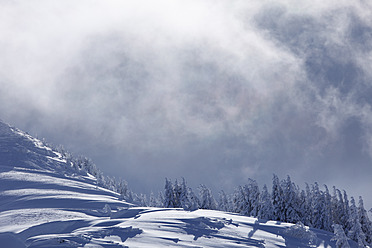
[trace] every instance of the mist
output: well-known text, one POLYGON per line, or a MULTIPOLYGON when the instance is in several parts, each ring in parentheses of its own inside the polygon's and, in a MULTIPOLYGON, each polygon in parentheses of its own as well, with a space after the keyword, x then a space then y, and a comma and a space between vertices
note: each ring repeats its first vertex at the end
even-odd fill
POLYGON ((365 1, 300 1, 296 0, 266 1, 77 1, 0 1, 0 118, 7 122, 57 145, 61 144, 74 153, 90 157, 104 173, 126 179, 134 191, 147 193, 162 190, 165 178, 185 178, 193 188, 203 183, 216 193, 222 189, 228 191, 252 178, 263 184, 271 185, 272 174, 276 172, 282 178, 288 174, 298 184, 317 182, 347 190, 351 195, 364 197, 367 206, 372 206, 370 194, 372 169, 372 98, 370 65, 372 61, 372 5, 365 1))

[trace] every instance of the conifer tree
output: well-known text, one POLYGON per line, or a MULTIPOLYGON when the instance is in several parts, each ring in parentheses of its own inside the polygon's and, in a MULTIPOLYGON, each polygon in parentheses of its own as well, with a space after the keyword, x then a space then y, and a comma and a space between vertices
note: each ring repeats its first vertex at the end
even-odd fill
POLYGON ((243 215, 256 217, 258 213, 259 197, 259 189, 257 184, 256 181, 252 180, 253 179, 248 179, 248 184, 247 184, 242 187, 243 186, 237 186, 239 187, 235 190, 234 197, 234 207, 236 211, 237 212, 243 215))
POLYGON ((367 211, 365 210, 363 200, 361 196, 359 196, 358 213, 359 217, 359 221, 361 225, 362 230, 365 234, 366 236, 366 240, 368 244, 372 244, 372 223, 369 219, 367 211))
POLYGON ((184 195, 186 199, 187 197, 186 193, 187 192, 183 193, 183 189, 181 185, 179 184, 177 180, 175 180, 175 182, 173 186, 174 194, 174 208, 180 208, 182 207, 181 200, 181 196, 184 195))
POLYGON ((190 205, 187 210, 190 210, 191 211, 199 209, 200 205, 201 205, 199 200, 195 193, 193 192, 191 188, 188 188, 188 194, 190 202, 190 205))
POLYGON ((273 210, 274 220, 281 221, 285 221, 285 204, 283 195, 283 191, 279 182, 279 180, 278 178, 274 173, 273 178, 272 194, 272 198, 273 210))
POLYGON ((219 210, 228 212, 232 211, 230 201, 228 197, 224 191, 223 190, 219 192, 218 208, 219 210))
POLYGON ((334 231, 334 235, 336 235, 331 239, 334 241, 336 241, 336 247, 339 248, 350 248, 350 246, 348 242, 348 238, 345 234, 345 233, 341 225, 337 224, 334 224, 333 227, 334 231))
POLYGON ((158 194, 157 202, 156 206, 158 207, 162 207, 161 208, 165 207, 164 202, 165 204, 165 199, 164 195, 162 191, 161 190, 158 194))
POLYGON ((246 188, 247 201, 248 205, 247 211, 249 216, 257 217, 258 213, 259 205, 259 196, 260 194, 258 185, 256 181, 251 179, 248 179, 248 183, 245 188, 246 188))
POLYGON ((298 205, 298 198, 296 190, 296 186, 292 183, 290 178, 291 177, 287 176, 287 179, 282 181, 282 185, 285 209, 284 216, 285 214, 285 221, 287 222, 296 223, 300 221, 298 205))
POLYGON ((356 206, 355 201, 353 197, 351 197, 351 204, 349 210, 349 225, 350 229, 347 234, 348 237, 353 240, 357 242, 359 247, 365 247, 368 245, 366 240, 366 236, 362 229, 362 227, 360 223, 359 218, 358 210, 356 206))
POLYGON ((232 205, 233 212, 239 213, 243 215, 247 215, 248 214, 246 210, 246 198, 244 190, 242 186, 238 186, 235 190, 233 196, 233 200, 232 205))
POLYGON ((134 200, 133 202, 139 206, 147 207, 148 206, 147 201, 147 199, 146 195, 141 193, 142 194, 138 194, 134 193, 134 200))
POLYGON ((308 225, 307 220, 308 211, 306 198, 306 194, 304 190, 301 190, 301 191, 298 198, 299 214, 300 220, 304 225, 308 225))
POLYGON ((324 229, 325 219, 324 213, 325 211, 325 203, 323 194, 319 189, 318 183, 316 181, 312 187, 312 198, 313 198, 312 202, 312 206, 313 214, 312 213, 313 221, 313 227, 321 229, 324 229))
POLYGON ((200 208, 203 209, 216 209, 216 202, 212 194, 211 190, 207 188, 204 184, 202 184, 199 186, 200 198, 200 208))
POLYGON ((313 211, 312 207, 313 203, 313 196, 311 192, 309 184, 306 183, 305 192, 304 191, 305 196, 306 214, 305 218, 304 216, 305 221, 303 222, 304 224, 312 227, 313 225, 313 211))
POLYGON ((121 180, 118 184, 117 189, 117 193, 119 193, 121 198, 127 201, 132 202, 133 200, 131 196, 132 196, 129 192, 130 190, 128 188, 128 184, 125 180, 121 180))
POLYGON ((348 229, 349 231, 348 224, 348 218, 349 214, 348 209, 348 203, 349 202, 345 203, 344 198, 348 201, 347 197, 346 192, 344 192, 344 196, 339 189, 335 190, 337 191, 338 201, 337 208, 339 219, 340 224, 342 225, 343 229, 347 235, 348 229))
POLYGON ((179 199, 182 208, 186 210, 195 210, 199 208, 199 201, 195 194, 193 192, 191 188, 187 187, 186 182, 184 178, 182 178, 182 183, 179 188, 180 188, 181 192, 180 193, 180 201, 179 199))
POLYGON ((351 229, 350 222, 350 211, 349 202, 347 194, 345 190, 343 190, 344 209, 343 220, 344 221, 342 221, 345 225, 344 229, 346 234, 348 235, 349 230, 351 229))
POLYGON ((343 226, 341 222, 342 212, 340 206, 343 206, 343 202, 342 204, 340 204, 340 200, 338 199, 339 191, 334 185, 333 188, 333 193, 331 199, 331 203, 332 219, 332 223, 334 224, 338 224, 342 226, 343 226))
POLYGON ((167 208, 174 208, 176 207, 175 204, 174 190, 172 182, 166 178, 165 188, 164 201, 164 207, 167 208))
POLYGON ((155 197, 154 196, 153 192, 150 193, 150 194, 148 206, 151 207, 158 207, 158 203, 155 197))
POLYGON ((266 185, 264 185, 261 193, 259 199, 259 208, 257 216, 260 219, 271 220, 273 217, 273 207, 270 193, 269 193, 266 185))
POLYGON ((324 222, 323 227, 324 225, 324 230, 328 231, 332 231, 332 223, 333 225, 332 218, 332 199, 327 186, 325 185, 324 184, 325 190, 323 193, 324 203, 324 213, 323 211, 324 218, 324 222))
POLYGON ((180 194, 179 199, 181 207, 187 210, 190 208, 191 204, 188 193, 188 189, 186 185, 186 182, 184 178, 182 178, 182 182, 179 188, 180 190, 180 194))

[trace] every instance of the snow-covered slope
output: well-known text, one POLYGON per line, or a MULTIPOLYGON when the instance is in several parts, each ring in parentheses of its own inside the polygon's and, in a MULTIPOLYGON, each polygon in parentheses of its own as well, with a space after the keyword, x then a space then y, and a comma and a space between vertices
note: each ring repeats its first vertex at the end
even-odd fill
POLYGON ((8 248, 17 247, 163 247, 325 247, 335 247, 335 242, 330 239, 334 236, 327 232, 305 228, 291 224, 259 220, 230 213, 208 210, 185 211, 181 209, 169 209, 136 207, 119 199, 119 194, 97 186, 97 179, 88 174, 74 172, 60 154, 29 135, 0 122, 0 247, 8 248))

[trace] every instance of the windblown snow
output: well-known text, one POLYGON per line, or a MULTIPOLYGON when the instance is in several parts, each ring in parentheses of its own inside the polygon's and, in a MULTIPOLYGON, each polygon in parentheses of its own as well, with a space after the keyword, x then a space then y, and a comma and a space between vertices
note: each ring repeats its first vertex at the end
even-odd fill
MULTIPOLYGON (((204 210, 186 211, 182 209, 139 207, 120 199, 119 194, 99 186, 95 177, 87 173, 78 173, 70 168, 71 167, 61 154, 49 147, 39 140, 17 129, 0 122, 0 246, 5 248, 20 247, 172 247, 336 247, 332 233, 297 225, 264 220, 213 210, 204 210)), ((351 246, 357 247, 354 243, 350 242, 351 246)))

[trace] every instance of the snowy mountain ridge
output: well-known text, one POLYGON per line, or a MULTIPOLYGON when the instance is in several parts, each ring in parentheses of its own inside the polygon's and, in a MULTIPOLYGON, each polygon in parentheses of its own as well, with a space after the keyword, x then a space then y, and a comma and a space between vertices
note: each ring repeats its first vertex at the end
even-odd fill
MULTIPOLYGON (((123 200, 120 194, 101 186, 99 182, 100 175, 79 170, 78 166, 65 155, 48 146, 43 142, 17 129, 0 122, 0 247, 8 248, 17 247, 338 247, 332 233, 303 226, 275 221, 269 221, 216 210, 202 210, 187 211, 177 208, 139 207, 123 200)), ((350 241, 342 247, 359 247, 355 242, 350 241)))

